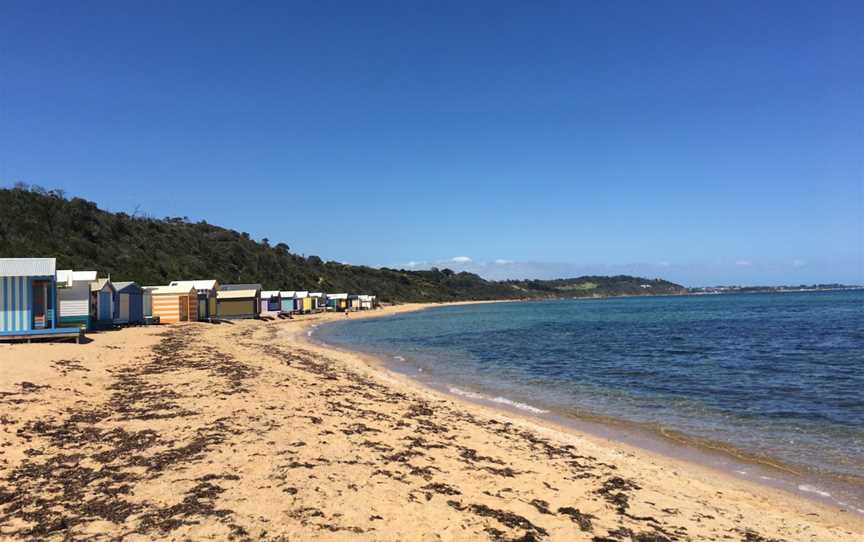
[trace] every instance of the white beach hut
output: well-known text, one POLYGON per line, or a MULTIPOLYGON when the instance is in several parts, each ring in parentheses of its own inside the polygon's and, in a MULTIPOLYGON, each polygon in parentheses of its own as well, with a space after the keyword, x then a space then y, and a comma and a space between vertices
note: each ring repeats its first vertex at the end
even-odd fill
POLYGON ((59 326, 64 327, 79 327, 85 329, 91 329, 91 319, 90 315, 91 297, 90 283, 97 280, 97 271, 89 271, 57 270, 56 274, 57 280, 59 304, 59 326))
POLYGON ((277 316, 282 312, 281 295, 281 291, 262 291, 260 295, 260 315, 263 317, 273 317, 277 316))

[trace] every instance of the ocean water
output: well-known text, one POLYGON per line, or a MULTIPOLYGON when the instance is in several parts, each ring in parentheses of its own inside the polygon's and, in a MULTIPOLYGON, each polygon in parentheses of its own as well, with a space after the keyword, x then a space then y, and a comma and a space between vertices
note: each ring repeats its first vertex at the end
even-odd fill
POLYGON ((537 416, 553 415, 583 419, 616 420, 680 440, 718 448, 802 475, 797 489, 831 496, 825 480, 843 481, 843 498, 851 496, 861 510, 864 478, 864 291, 847 291, 565 300, 442 307, 384 318, 349 320, 320 327, 314 336, 323 342, 382 356, 390 367, 470 399, 498 403, 537 416))

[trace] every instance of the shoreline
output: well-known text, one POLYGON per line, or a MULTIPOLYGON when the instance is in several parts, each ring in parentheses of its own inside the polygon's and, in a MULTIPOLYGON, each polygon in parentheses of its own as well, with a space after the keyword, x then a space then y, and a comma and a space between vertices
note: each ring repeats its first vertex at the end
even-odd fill
MULTIPOLYGON (((426 382, 401 371, 383 357, 340 346, 330 345, 314 338, 311 333, 321 325, 339 323, 342 319, 329 317, 323 322, 306 324, 309 329, 300 339, 308 346, 325 349, 336 349, 391 378, 399 380, 402 384, 415 387, 473 407, 477 407, 520 418, 527 423, 580 437, 590 437, 675 461, 680 461, 694 467, 706 468, 735 480, 782 492, 793 498, 802 499, 839 512, 856 515, 864 519, 864 510, 834 497, 832 492, 845 483, 834 479, 827 488, 814 485, 823 481, 814 473, 797 471, 797 466, 784 464, 769 456, 760 456, 739 450, 723 442, 713 442, 668 430, 653 430, 633 422, 600 416, 577 416, 544 410, 534 406, 491 397, 486 394, 458 388, 441 383, 426 382)), ((354 317, 368 318, 383 317, 447 306, 507 302, 511 300, 485 301, 404 304, 391 306, 401 309, 353 313, 354 317)))

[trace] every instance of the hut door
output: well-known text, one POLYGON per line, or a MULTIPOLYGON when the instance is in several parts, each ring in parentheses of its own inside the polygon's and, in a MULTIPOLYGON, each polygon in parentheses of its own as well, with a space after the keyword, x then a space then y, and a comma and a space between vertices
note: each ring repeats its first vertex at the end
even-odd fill
POLYGON ((180 321, 188 321, 189 317, 189 300, 188 296, 182 296, 179 298, 180 304, 179 317, 180 321))
POLYGON ((130 319, 130 294, 121 294, 119 297, 119 317, 120 321, 124 323, 128 323, 130 319))
POLYGON ((47 312, 47 283, 43 281, 34 281, 32 287, 32 329, 46 329, 48 323, 47 312))
POLYGON ((112 297, 110 292, 100 291, 98 294, 98 320, 103 321, 111 321, 113 316, 112 306, 111 308, 112 297))

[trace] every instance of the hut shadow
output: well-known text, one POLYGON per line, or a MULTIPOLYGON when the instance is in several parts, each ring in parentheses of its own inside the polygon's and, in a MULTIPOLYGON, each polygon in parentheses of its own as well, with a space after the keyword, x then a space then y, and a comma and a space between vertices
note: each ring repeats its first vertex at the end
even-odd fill
POLYGON ((88 337, 88 334, 82 334, 79 338, 65 337, 53 337, 45 335, 41 336, 35 336, 28 338, 24 338, 6 339, 0 340, 0 344, 18 345, 43 344, 67 344, 72 343, 82 345, 93 343, 94 339, 88 337))
POLYGON ((235 323, 229 320, 219 319, 211 319, 207 321, 207 322, 213 325, 223 325, 221 324, 235 325, 235 323))
POLYGON ((88 335, 96 335, 108 333, 113 333, 121 330, 122 328, 118 326, 113 327, 103 327, 90 330, 85 332, 88 335))

